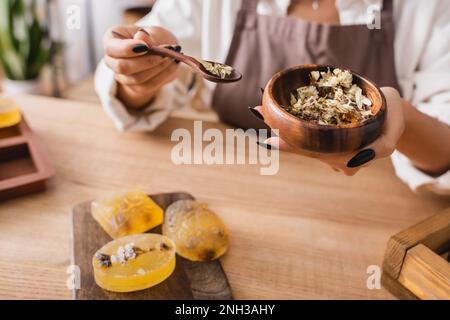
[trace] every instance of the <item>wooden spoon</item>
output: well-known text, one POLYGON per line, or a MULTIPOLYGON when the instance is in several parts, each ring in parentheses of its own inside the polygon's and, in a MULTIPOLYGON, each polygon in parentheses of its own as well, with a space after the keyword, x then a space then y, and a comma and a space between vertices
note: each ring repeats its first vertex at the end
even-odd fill
MULTIPOLYGON (((169 57, 186 64, 190 67, 196 72, 201 73, 203 77, 207 80, 214 82, 221 83, 234 82, 239 81, 243 76, 235 69, 220 63, 210 61, 200 60, 184 54, 180 52, 182 47, 178 46, 162 45, 164 46, 157 46, 149 47, 148 53, 158 55, 164 57, 169 57), (221 77, 220 74, 216 74, 212 73, 206 69, 204 65, 205 63, 208 64, 221 66, 231 68, 231 73, 221 77)), ((128 39, 125 36, 113 30, 112 33, 115 37, 122 39, 128 39)))
POLYGON ((242 76, 238 71, 233 68, 220 63, 209 61, 202 60, 189 56, 177 51, 175 47, 167 46, 154 46, 149 48, 149 53, 157 55, 164 57, 169 57, 184 63, 190 67, 196 72, 201 73, 203 77, 207 80, 218 83, 236 82, 240 80, 242 76), (205 64, 208 64, 212 66, 226 67, 230 68, 231 73, 222 76, 211 72, 206 69, 205 64))

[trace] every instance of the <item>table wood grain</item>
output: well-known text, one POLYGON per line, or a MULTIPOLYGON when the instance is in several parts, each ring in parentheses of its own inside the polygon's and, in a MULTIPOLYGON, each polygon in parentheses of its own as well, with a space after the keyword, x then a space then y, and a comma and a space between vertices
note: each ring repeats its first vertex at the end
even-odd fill
MULTIPOLYGON (((236 299, 308 299, 312 298, 363 299, 393 298, 385 289, 369 290, 366 285, 368 265, 381 265, 386 244, 390 236, 450 205, 449 199, 414 194, 396 177, 388 159, 380 161, 350 178, 336 173, 319 162, 296 155, 281 153, 279 174, 272 176, 260 176, 258 165, 174 165, 170 159, 170 152, 175 143, 170 141, 171 132, 178 127, 192 130, 193 120, 171 118, 154 133, 121 133, 116 130, 99 105, 31 96, 15 97, 22 107, 27 118, 55 167, 56 175, 46 192, 0 203, 0 299, 71 299, 71 292, 65 284, 69 275, 65 272, 70 263, 71 209, 78 203, 118 190, 137 186, 149 193, 185 191, 206 202, 220 215, 230 230, 230 250, 222 261, 236 299)), ((217 123, 204 123, 204 127, 216 127, 224 131, 227 126, 217 123)))

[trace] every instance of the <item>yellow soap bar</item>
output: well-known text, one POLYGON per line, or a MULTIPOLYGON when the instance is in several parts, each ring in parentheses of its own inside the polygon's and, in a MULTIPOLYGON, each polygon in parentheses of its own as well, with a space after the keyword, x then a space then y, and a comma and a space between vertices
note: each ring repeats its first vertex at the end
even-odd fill
POLYGON ((105 199, 93 201, 91 205, 91 212, 93 217, 112 238, 114 239, 128 235, 142 233, 147 231, 159 225, 163 222, 163 210, 149 197, 143 192, 139 190, 131 190, 117 194, 105 199))
POLYGON ((175 245, 173 241, 162 235, 149 233, 147 234, 139 234, 127 236, 110 242, 98 250, 94 255, 92 260, 95 282, 102 288, 109 291, 118 292, 129 292, 141 290, 151 287, 160 283, 166 279, 173 273, 176 264, 175 251, 175 245))
POLYGON ((208 261, 216 259, 223 255, 227 251, 229 244, 229 239, 228 232, 224 224, 220 218, 204 204, 191 200, 179 200, 170 205, 166 210, 165 219, 163 226, 163 234, 174 241, 177 249, 177 253, 183 257, 192 261, 208 261))
POLYGON ((9 99, 0 99, 0 129, 10 127, 18 124, 21 120, 21 114, 20 109, 15 103, 15 102, 9 99))

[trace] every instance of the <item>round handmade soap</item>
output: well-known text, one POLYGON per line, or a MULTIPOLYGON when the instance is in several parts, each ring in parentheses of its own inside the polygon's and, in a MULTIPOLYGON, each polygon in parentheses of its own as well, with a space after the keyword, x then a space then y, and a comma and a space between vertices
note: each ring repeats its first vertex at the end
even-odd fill
POLYGON ((143 192, 139 190, 131 190, 116 194, 110 197, 92 202, 91 207, 91 212, 93 217, 110 236, 114 239, 133 234, 137 234, 145 232, 159 225, 163 222, 163 210, 149 197, 143 192))
POLYGON ((21 121, 21 117, 20 108, 16 105, 14 101, 7 99, 0 99, 0 129, 13 126, 17 124, 21 121))
POLYGON ((177 249, 177 253, 183 257, 192 261, 208 261, 216 259, 223 255, 227 250, 229 243, 227 230, 221 219, 204 204, 191 200, 179 200, 170 205, 166 210, 163 228, 163 234, 172 239, 175 243, 177 249))
POLYGON ((110 242, 97 251, 94 255, 92 260, 95 282, 103 289, 116 292, 129 292, 146 289, 155 285, 165 280, 171 275, 175 268, 175 245, 172 240, 162 235, 149 233, 147 234, 139 234, 127 236, 110 242))

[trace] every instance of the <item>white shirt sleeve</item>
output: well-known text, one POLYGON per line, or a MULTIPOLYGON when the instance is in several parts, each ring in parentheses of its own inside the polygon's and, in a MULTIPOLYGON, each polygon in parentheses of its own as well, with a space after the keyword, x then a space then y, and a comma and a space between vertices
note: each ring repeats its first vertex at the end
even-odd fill
MULTIPOLYGON (((450 40, 450 7, 446 1, 438 0, 432 0, 424 2, 417 1, 408 5, 405 0, 402 9, 402 14, 404 21, 398 26, 396 39, 400 38, 403 40, 397 40, 397 56, 402 55, 403 63, 412 67, 411 76, 400 76, 404 97, 412 103, 418 110, 435 118, 446 124, 450 125, 450 40), (412 26, 409 21, 416 21, 412 26)), ((392 160, 397 176, 416 192, 431 192, 443 195, 450 195, 450 170, 438 177, 432 177, 414 167, 407 157, 397 151, 392 156, 392 160)), ((450 137, 436 137, 436 139, 450 139, 450 137)), ((402 60, 397 59, 398 64, 402 60)))
MULTIPOLYGON (((180 64, 178 77, 172 82, 163 87, 151 104, 139 110, 130 110, 116 97, 117 89, 117 84, 114 78, 114 73, 101 61, 97 68, 95 78, 95 88, 105 111, 119 130, 124 131, 151 131, 165 121, 172 111, 190 103, 194 96, 199 82, 190 69, 180 64)), ((166 0, 157 1, 151 12, 138 23, 139 26, 161 26, 171 31, 177 38, 184 51, 194 56, 200 56, 201 28, 201 0, 166 0)))

